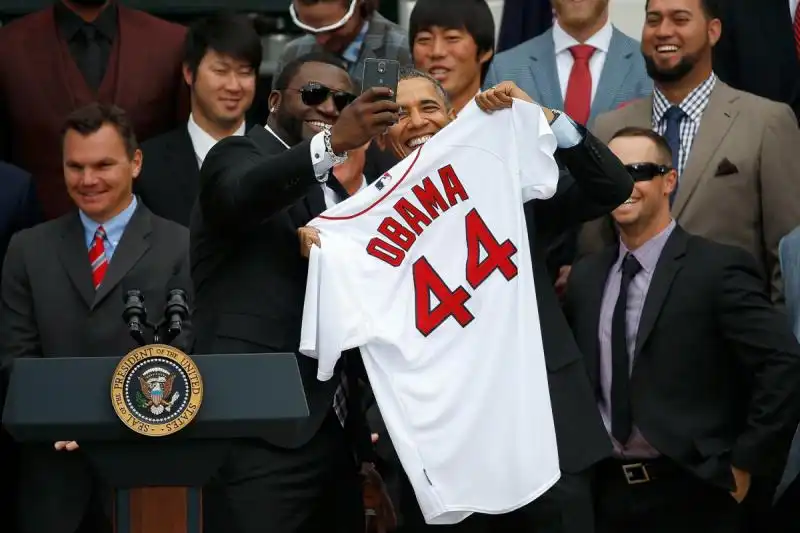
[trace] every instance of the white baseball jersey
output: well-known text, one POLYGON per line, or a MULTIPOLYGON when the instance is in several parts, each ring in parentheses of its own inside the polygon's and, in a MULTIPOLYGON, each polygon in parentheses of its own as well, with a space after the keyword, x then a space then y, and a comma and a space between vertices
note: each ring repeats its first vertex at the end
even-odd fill
POLYGON ((558 480, 560 473, 528 241, 522 203, 532 198, 550 198, 555 192, 559 172, 553 157, 556 141, 540 108, 518 100, 512 108, 486 115, 473 102, 449 125, 372 185, 320 215, 309 224, 320 230, 321 246, 311 251, 300 351, 319 360, 318 379, 328 380, 342 350, 359 347, 378 405, 401 462, 413 486, 424 518, 428 524, 457 524, 473 512, 496 514, 509 512, 534 500, 558 480))

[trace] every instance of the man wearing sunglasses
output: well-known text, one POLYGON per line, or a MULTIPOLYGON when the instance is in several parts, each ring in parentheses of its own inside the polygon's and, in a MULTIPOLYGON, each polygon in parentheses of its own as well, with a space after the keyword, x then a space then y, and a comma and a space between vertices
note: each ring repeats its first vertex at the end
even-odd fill
POLYGON ((597 531, 613 533, 696 531, 727 533, 741 531, 743 508, 739 506, 749 492, 751 477, 779 478, 800 414, 800 349, 784 316, 772 306, 762 272, 749 252, 686 233, 670 214, 670 197, 678 179, 667 140, 648 128, 628 127, 614 134, 608 147, 620 158, 636 182, 630 199, 611 213, 621 236, 617 243, 574 264, 568 283, 564 308, 585 359, 597 406, 614 447, 613 455, 595 467, 594 499, 597 531))
POLYGON ((407 34, 404 30, 381 15, 377 12, 379 0, 292 0, 289 9, 290 15, 295 25, 307 34, 288 43, 279 61, 278 72, 291 60, 308 53, 325 51, 339 58, 353 80, 359 80, 363 77, 364 60, 368 58, 378 58, 398 60, 402 66, 412 64, 407 34))
MULTIPOLYGON (((196 353, 248 353, 295 352, 298 347, 308 264, 297 252, 295 231, 341 198, 343 188, 329 170, 347 159, 347 151, 359 148, 397 121, 398 107, 387 88, 370 89, 355 99, 353 83, 336 58, 314 53, 289 63, 278 76, 276 88, 269 96, 270 116, 266 126, 254 126, 246 135, 225 137, 208 152, 200 172, 199 198, 190 223, 192 274, 197 293, 193 320, 199 333, 194 348, 196 353)), ((294 533, 314 531, 341 533, 365 531, 361 484, 352 448, 363 462, 369 461, 369 436, 359 407, 355 374, 347 363, 330 382, 316 380, 317 362, 300 354, 297 359, 310 413, 306 419, 278 424, 259 440, 233 443, 229 460, 214 483, 204 491, 205 532, 211 533, 294 533)))

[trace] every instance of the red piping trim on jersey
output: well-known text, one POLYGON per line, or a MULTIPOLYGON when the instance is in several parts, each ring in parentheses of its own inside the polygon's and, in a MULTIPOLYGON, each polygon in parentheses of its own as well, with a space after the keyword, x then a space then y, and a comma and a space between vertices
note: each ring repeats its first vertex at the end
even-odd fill
POLYGON ((372 203, 372 204, 361 211, 351 215, 335 217, 333 216, 329 216, 319 215, 317 218, 329 220, 347 220, 355 218, 366 213, 376 206, 394 191, 406 178, 413 168, 419 157, 424 146, 423 144, 418 149, 413 161, 399 180, 379 198, 372 203))

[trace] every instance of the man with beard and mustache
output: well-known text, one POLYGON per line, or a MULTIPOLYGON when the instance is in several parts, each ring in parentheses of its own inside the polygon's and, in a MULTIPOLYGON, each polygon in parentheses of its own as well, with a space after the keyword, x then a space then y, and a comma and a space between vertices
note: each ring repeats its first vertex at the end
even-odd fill
POLYGON ((93 102, 114 104, 125 110, 133 124, 138 140, 143 141, 186 123, 188 116, 188 90, 181 76, 182 47, 186 31, 185 27, 124 6, 114 0, 56 0, 51 6, 14 21, 0 29, 0 104, 0 158, 31 173, 47 220, 56 218, 71 210, 73 205, 63 185, 60 147, 60 129, 67 116, 76 109, 93 102))
MULTIPOLYGON (((765 274, 765 284, 774 302, 784 302, 778 251, 779 240, 800 224, 800 160, 795 153, 800 143, 800 134, 794 114, 788 105, 734 89, 718 79, 712 68, 712 50, 723 30, 712 0, 648 0, 641 47, 648 73, 656 85, 653 95, 598 117, 593 132, 606 143, 616 131, 628 126, 652 128, 667 139, 673 154, 673 167, 678 170, 677 190, 671 197, 671 214, 688 232, 727 244, 738 246, 750 251, 765 274)), ((581 240, 582 251, 598 251, 615 240, 613 225, 607 219, 585 225, 581 240)))
MULTIPOLYGON (((589 471, 591 466, 611 454, 611 444, 603 427, 588 379, 582 356, 572 336, 547 272, 544 255, 548 242, 567 228, 613 210, 631 194, 633 182, 619 160, 590 133, 560 112, 543 108, 559 144, 554 156, 569 170, 569 174, 560 174, 557 191, 551 199, 530 201, 523 206, 533 262, 534 279, 562 477, 554 487, 529 505, 507 514, 496 516, 475 513, 461 523, 452 526, 426 525, 408 480, 400 479, 400 509, 403 520, 402 533, 435 532, 441 530, 466 533, 523 532, 534 531, 544 533, 593 533, 593 526, 589 471)), ((396 98, 402 109, 399 122, 376 139, 377 145, 403 159, 447 126, 457 127, 457 120, 446 92, 439 82, 426 73, 411 69, 402 69, 396 98)), ((531 102, 530 97, 511 82, 505 82, 476 96, 476 103, 487 112, 512 106, 512 97, 531 102)), ((301 233, 301 249, 307 253, 309 243, 321 244, 315 228, 304 228, 301 233)), ((381 433, 378 442, 389 443, 388 435, 381 433)), ((392 450, 384 450, 389 462, 394 460, 392 450)))
MULTIPOLYGON (((207 154, 200 171, 199 199, 190 220, 192 277, 196 292, 193 322, 197 334, 193 352, 227 354, 298 351, 308 263, 297 251, 296 230, 340 200, 351 184, 341 184, 330 169, 346 160, 348 151, 358 149, 397 121, 398 108, 388 88, 369 89, 356 99, 353 83, 337 58, 322 54, 308 54, 288 63, 280 74, 268 99, 271 112, 266 126, 254 126, 246 135, 223 138, 207 154)), ((350 533, 365 530, 359 467, 354 458, 353 447, 364 470, 371 448, 357 392, 358 375, 349 358, 333 379, 324 382, 316 380, 317 362, 301 354, 296 357, 311 414, 306 419, 277 424, 258 439, 231 442, 230 459, 204 493, 205 532, 212 533, 289 533, 312 532, 350 533)))

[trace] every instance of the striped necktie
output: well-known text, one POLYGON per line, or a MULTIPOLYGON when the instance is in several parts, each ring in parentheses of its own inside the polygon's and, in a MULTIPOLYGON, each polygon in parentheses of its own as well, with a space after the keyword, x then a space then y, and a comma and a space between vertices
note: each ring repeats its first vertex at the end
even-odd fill
POLYGON ((92 270, 92 274, 95 290, 99 287, 103 280, 108 266, 108 262, 105 250, 104 241, 106 237, 106 233, 103 227, 99 226, 96 231, 92 244, 89 250, 89 259, 92 270))

